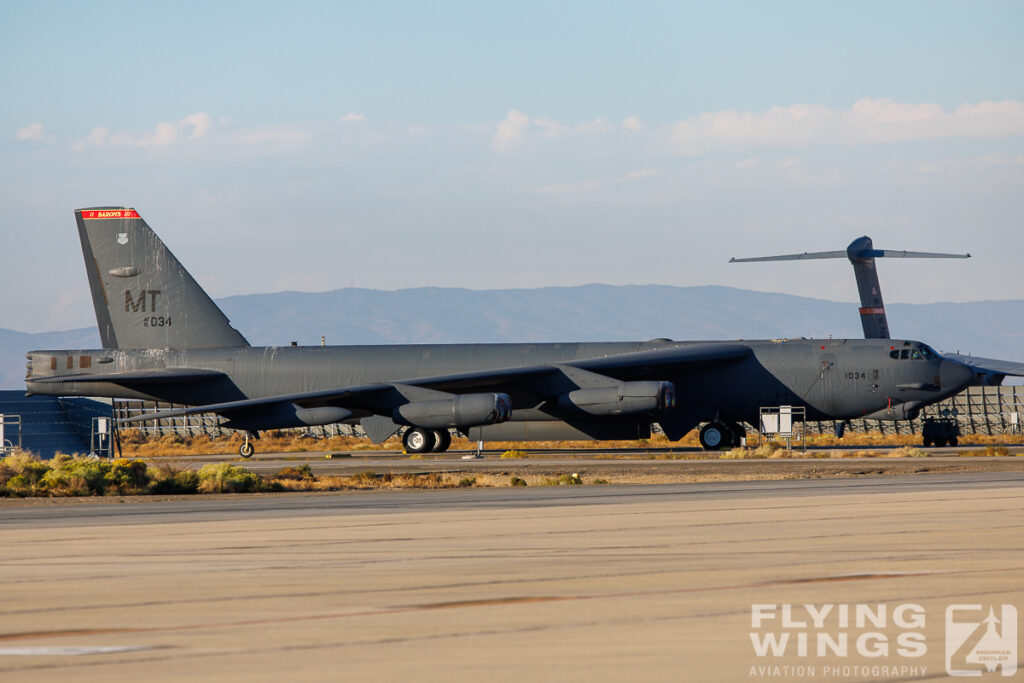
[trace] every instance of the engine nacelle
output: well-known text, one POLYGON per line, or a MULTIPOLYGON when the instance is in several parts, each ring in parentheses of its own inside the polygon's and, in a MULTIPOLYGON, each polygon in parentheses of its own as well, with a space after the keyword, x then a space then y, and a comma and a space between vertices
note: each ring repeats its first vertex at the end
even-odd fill
POLYGON ((462 429, 506 422, 511 416, 511 398, 505 393, 480 393, 474 394, 456 395, 450 398, 432 399, 410 402, 394 409, 393 418, 395 422, 410 426, 432 429, 441 429, 451 427, 462 429))
POLYGON ((223 426, 227 428, 253 431, 323 425, 341 422, 354 416, 353 411, 341 407, 325 406, 310 408, 303 408, 291 403, 277 403, 241 416, 229 419, 223 426))
POLYGON ((616 416, 664 410, 675 407, 676 399, 675 388, 673 382, 644 381, 622 382, 615 386, 580 389, 558 396, 558 405, 562 408, 595 416, 616 416))

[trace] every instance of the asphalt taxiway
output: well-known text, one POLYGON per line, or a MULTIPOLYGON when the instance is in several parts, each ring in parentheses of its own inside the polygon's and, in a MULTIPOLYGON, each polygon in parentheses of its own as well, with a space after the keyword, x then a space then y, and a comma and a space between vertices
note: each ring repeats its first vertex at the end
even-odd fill
MULTIPOLYGON (((926 612, 927 653, 914 659, 887 657, 885 662, 917 666, 911 679, 943 676, 943 612, 950 603, 1024 604, 1024 475, 1015 472, 654 486, 397 491, 88 502, 0 508, 4 554, 0 561, 0 678, 12 680, 292 680, 438 680, 451 678, 609 680, 748 679, 756 666, 809 663, 790 654, 766 659, 755 654, 750 641, 752 604, 916 603, 926 612)), ((852 654, 833 664, 880 663, 852 654)), ((865 668, 855 679, 887 677, 865 668)))

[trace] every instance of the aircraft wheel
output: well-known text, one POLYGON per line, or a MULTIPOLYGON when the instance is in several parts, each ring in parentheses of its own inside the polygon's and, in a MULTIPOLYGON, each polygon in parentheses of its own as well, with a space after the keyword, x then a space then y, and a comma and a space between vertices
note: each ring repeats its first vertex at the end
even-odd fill
POLYGON ((433 431, 419 428, 411 428, 406 430, 403 436, 403 444, 406 452, 410 454, 417 454, 430 452, 434 446, 435 442, 435 436, 433 431))
POLYGON ((950 446, 954 447, 958 445, 958 438, 956 437, 950 437, 948 440, 949 447, 950 446))
POLYGON ((703 449, 709 451, 715 451, 730 447, 732 444, 733 436, 729 427, 719 422, 712 422, 705 425, 699 432, 699 441, 703 449))
POLYGON ((924 438, 923 441, 923 446, 926 447, 931 447, 932 445, 932 440, 929 438, 924 438))
POLYGON ((244 458, 250 458, 254 454, 255 450, 254 445, 247 441, 240 445, 239 450, 239 454, 244 458))
POLYGON ((433 432, 435 439, 435 443, 431 451, 437 453, 444 452, 450 447, 452 438, 450 433, 446 428, 441 430, 434 430, 433 432))
POLYGON ((942 438, 936 438, 935 441, 935 445, 938 447, 945 447, 946 445, 946 439, 942 438))

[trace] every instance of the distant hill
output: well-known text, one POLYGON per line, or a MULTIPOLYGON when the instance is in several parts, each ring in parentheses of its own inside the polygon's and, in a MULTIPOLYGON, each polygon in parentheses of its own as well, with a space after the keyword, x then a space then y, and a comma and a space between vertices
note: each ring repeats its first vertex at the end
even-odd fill
MULTIPOLYGON (((789 337, 862 337, 856 304, 714 286, 678 287, 651 285, 614 286, 594 284, 574 287, 507 290, 474 290, 447 288, 424 288, 387 291, 350 288, 318 293, 285 292, 227 297, 217 301, 234 325, 255 345, 319 344, 323 334, 329 344, 349 344, 630 340, 663 337, 688 340, 755 339, 789 337)), ((897 304, 888 305, 889 323, 895 337, 923 340, 939 349, 1024 362, 1024 299, 967 303, 897 304)), ((94 327, 63 332, 28 334, 0 329, 0 388, 23 388, 25 351, 48 348, 95 348, 100 344, 94 327)))

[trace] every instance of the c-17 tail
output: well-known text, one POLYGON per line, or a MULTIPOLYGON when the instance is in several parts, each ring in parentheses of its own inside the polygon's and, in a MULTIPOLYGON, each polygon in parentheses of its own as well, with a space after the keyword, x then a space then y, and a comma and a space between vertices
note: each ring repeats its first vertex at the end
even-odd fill
POLYGON ((228 319, 134 209, 125 207, 97 207, 76 210, 75 214, 102 344, 106 348, 155 348, 188 349, 249 346, 244 337, 230 325, 228 319))
POLYGON ((848 258, 853 266, 858 287, 861 305, 859 311, 865 338, 889 339, 890 335, 875 263, 875 258, 970 258, 970 254, 958 254, 874 249, 871 237, 863 236, 856 239, 843 251, 811 252, 762 257, 744 258, 730 258, 730 263, 840 258, 848 258))

